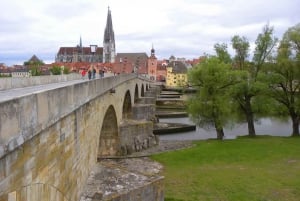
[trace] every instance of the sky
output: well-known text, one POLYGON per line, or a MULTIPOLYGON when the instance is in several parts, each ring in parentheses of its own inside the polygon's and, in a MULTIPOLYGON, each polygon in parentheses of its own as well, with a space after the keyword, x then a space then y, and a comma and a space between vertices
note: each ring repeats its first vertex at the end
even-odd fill
POLYGON ((274 27, 274 35, 280 39, 287 30, 300 22, 300 0, 165 0, 153 0, 149 1, 143 0, 74 0, 70 1, 54 0, 10 0, 0 2, 1 11, 0 16, 0 62, 8 65, 21 64, 35 55, 46 63, 51 63, 55 61, 55 57, 60 47, 74 47, 78 44, 81 36, 83 46, 88 47, 95 44, 102 48, 108 8, 111 10, 117 53, 146 52, 148 56, 153 45, 158 59, 167 59, 171 56, 189 59, 198 58, 205 54, 214 54, 214 43, 227 43, 229 51, 233 56, 234 52, 231 47, 231 38, 235 35, 244 36, 249 40, 252 53, 256 38, 266 24, 274 27))

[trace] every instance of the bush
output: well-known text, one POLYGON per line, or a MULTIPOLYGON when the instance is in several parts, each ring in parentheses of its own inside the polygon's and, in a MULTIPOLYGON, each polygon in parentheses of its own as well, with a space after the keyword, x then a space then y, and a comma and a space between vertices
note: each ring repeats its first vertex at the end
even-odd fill
POLYGON ((57 66, 52 66, 52 69, 51 67, 50 72, 54 75, 60 75, 61 73, 61 67, 57 66))

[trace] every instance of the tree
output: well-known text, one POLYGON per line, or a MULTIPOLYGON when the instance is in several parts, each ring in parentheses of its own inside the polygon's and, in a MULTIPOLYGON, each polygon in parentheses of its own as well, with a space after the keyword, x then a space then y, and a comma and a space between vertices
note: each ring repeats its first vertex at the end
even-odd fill
POLYGON ((45 64, 44 63, 44 62, 38 59, 34 59, 24 62, 24 65, 27 66, 30 71, 32 76, 37 76, 41 75, 41 71, 40 66, 45 64))
POLYGON ((247 57, 249 56, 249 43, 246 37, 241 37, 237 35, 235 35, 231 40, 233 49, 236 51, 236 54, 234 59, 236 64, 236 67, 241 70, 243 70, 245 66, 247 57))
POLYGON ((292 136, 299 136, 300 105, 300 81, 299 83, 300 75, 300 24, 295 26, 288 29, 285 33, 280 43, 278 50, 277 59, 277 63, 272 66, 273 67, 269 69, 268 73, 270 80, 270 95, 279 103, 285 108, 285 113, 289 115, 292 121, 292 136))
POLYGON ((221 61, 216 57, 208 57, 208 58, 189 71, 189 79, 191 83, 194 87, 198 89, 196 94, 188 101, 188 111, 191 115, 193 120, 201 127, 214 127, 216 131, 217 135, 217 139, 223 139, 224 135, 223 127, 229 122, 230 110, 231 106, 230 105, 232 102, 228 93, 228 88, 233 85, 236 81, 233 74, 234 72, 230 70, 232 66, 221 61))
POLYGON ((229 53, 228 54, 227 48, 227 44, 223 43, 222 44, 216 43, 214 46, 214 48, 218 58, 223 62, 229 64, 233 61, 232 60, 229 53))
POLYGON ((241 111, 245 116, 248 126, 248 135, 253 137, 256 136, 255 128, 254 123, 254 114, 260 112, 259 109, 264 109, 258 106, 265 103, 258 100, 263 100, 255 97, 263 94, 267 89, 267 85, 264 74, 260 73, 261 69, 264 64, 266 60, 270 55, 273 49, 277 42, 277 39, 273 37, 273 28, 269 27, 267 24, 263 29, 263 33, 259 34, 255 42, 256 46, 252 63, 245 61, 248 55, 249 49, 249 43, 245 37, 234 36, 232 39, 232 45, 236 52, 235 60, 238 71, 244 71, 243 76, 247 73, 247 77, 243 77, 242 81, 233 88, 232 94, 235 99, 238 103, 241 111))
POLYGON ((276 37, 272 37, 273 35, 274 28, 269 26, 269 24, 268 24, 263 28, 263 32, 259 34, 255 42, 256 45, 253 58, 253 63, 254 63, 253 67, 254 67, 253 71, 254 75, 253 74, 254 79, 256 79, 258 74, 261 70, 266 61, 271 61, 272 59, 272 53, 274 49, 278 42, 278 40, 276 37))

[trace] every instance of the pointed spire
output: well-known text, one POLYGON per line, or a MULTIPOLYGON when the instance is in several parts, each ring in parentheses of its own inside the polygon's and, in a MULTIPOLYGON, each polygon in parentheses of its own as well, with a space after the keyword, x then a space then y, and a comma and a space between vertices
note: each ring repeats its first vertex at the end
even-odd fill
POLYGON ((107 21, 104 33, 103 44, 103 60, 104 64, 106 62, 113 63, 115 60, 115 42, 114 33, 113 29, 111 12, 109 6, 108 8, 107 21))
POLYGON ((114 42, 114 34, 112 22, 111 12, 109 6, 108 7, 108 12, 106 25, 105 29, 104 38, 104 42, 114 42))
POLYGON ((151 57, 155 57, 155 52, 154 47, 152 42, 151 55, 151 57))
POLYGON ((81 49, 82 47, 82 39, 80 34, 80 42, 79 45, 81 49))
POLYGON ((154 54, 155 52, 153 45, 153 42, 152 45, 151 54, 154 54))

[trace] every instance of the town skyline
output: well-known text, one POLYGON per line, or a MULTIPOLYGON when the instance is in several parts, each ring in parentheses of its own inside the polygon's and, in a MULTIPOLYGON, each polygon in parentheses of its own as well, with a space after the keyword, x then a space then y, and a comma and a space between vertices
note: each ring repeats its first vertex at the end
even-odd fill
POLYGON ((261 2, 257 0, 249 1, 197 1, 191 0, 185 1, 181 0, 167 1, 162 2, 155 0, 145 5, 145 1, 134 1, 130 3, 114 0, 97 2, 93 0, 84 1, 76 0, 72 5, 65 2, 58 2, 57 0, 36 2, 32 0, 25 0, 21 3, 17 0, 13 0, 8 2, 4 2, 2 6, 3 11, 0 15, 0 21, 2 26, 0 34, 0 63, 5 63, 6 65, 21 64, 29 59, 32 55, 36 55, 47 64, 55 61, 55 57, 60 47, 72 47, 78 45, 81 36, 83 46, 96 45, 102 48, 104 31, 108 6, 111 10, 116 42, 116 53, 131 52, 144 52, 149 55, 153 44, 158 59, 167 59, 172 56, 189 59, 197 58, 205 53, 213 55, 213 44, 218 43, 227 43, 229 47, 229 52, 233 53, 230 46, 230 40, 235 34, 247 37, 250 43, 251 52, 253 49, 256 37, 267 23, 274 28, 274 35, 280 39, 287 29, 299 23, 300 15, 298 11, 298 2, 294 0, 280 0, 275 3, 271 1, 261 2))

